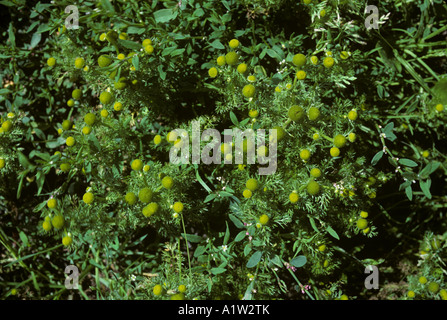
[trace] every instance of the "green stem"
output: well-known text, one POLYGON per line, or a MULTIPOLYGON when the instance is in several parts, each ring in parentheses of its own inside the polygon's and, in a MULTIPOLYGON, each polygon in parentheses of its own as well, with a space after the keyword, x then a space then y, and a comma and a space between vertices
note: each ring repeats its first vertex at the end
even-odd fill
POLYGON ((296 86, 296 85, 298 78, 296 76, 296 71, 295 69, 295 74, 293 84, 293 90, 296 86))
POLYGON ((283 128, 286 129, 286 128, 292 121, 289 117, 285 123, 284 122, 283 128))
POLYGON ((304 184, 300 186, 298 190, 298 193, 302 192, 307 186, 307 184, 304 184))
POLYGON ((420 115, 401 115, 397 116, 386 116, 382 118, 392 119, 397 118, 395 119, 400 118, 419 118, 422 116, 420 115))
POLYGON ((319 130, 314 127, 310 128, 317 133, 322 137, 333 143, 334 141, 334 139, 321 133, 319 130))
MULTIPOLYGON (((96 289, 97 299, 99 299, 100 291, 100 283, 99 268, 95 266, 95 275, 96 289)), ((95 260, 96 264, 99 264, 99 250, 98 250, 95 255, 95 260)))
POLYGON ((188 259, 188 263, 190 275, 191 275, 191 264, 189 250, 187 238, 186 232, 185 225, 183 217, 183 214, 181 214, 181 218, 183 230, 185 238, 186 247, 188 259))
MULTIPOLYGON (((178 249, 180 257, 180 259, 178 259, 179 261, 179 284, 181 280, 181 256, 180 242, 181 242, 179 237, 178 242, 178 249)), ((186 232, 185 234, 185 239, 186 237, 186 232)))
POLYGON ((254 54, 254 48, 256 47, 255 42, 256 40, 255 25, 253 20, 251 20, 251 25, 252 39, 251 50, 254 54))
MULTIPOLYGON (((291 269, 288 269, 289 272, 295 280, 300 286, 301 287, 303 287, 301 283, 292 271, 291 269)), ((312 300, 316 300, 315 299, 308 291, 309 290, 305 290, 305 292, 312 300)))
MULTIPOLYGON (((378 125, 376 123, 376 128, 379 133, 379 135, 382 145, 383 149, 391 158, 396 159, 396 158, 391 151, 386 145, 385 139, 384 137, 381 133, 381 131, 378 125)), ((402 168, 401 170, 397 162, 397 165, 396 170, 402 175, 403 173, 402 168)))
POLYGON ((271 269, 273 272, 276 278, 281 291, 283 291, 285 293, 287 292, 287 288, 284 288, 284 290, 280 281, 281 281, 281 280, 274 269, 271 269))

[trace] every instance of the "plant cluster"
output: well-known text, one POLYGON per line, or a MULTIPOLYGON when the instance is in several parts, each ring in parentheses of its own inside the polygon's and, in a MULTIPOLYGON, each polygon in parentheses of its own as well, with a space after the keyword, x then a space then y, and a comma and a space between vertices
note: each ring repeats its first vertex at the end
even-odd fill
MULTIPOLYGON (((376 2, 381 13, 379 30, 364 28, 366 1, 227 0, 223 1, 78 1, 79 28, 65 27, 67 1, 31 6, 24 1, 1 1, 12 17, 1 38, 0 141, 0 175, 1 245, 6 249, 1 258, 0 284, 6 297, 61 299, 74 293, 63 286, 65 265, 76 265, 80 271, 80 288, 74 295, 83 299, 369 299, 378 293, 364 288, 364 267, 377 264, 383 282, 390 283, 405 274, 404 294, 389 293, 387 285, 378 292, 386 299, 446 299, 445 232, 446 116, 447 65, 445 52, 446 4, 433 0, 376 2), (194 143, 194 123, 200 123, 200 130, 216 129, 224 136, 226 128, 259 134, 260 128, 267 131, 263 147, 245 137, 240 147, 236 139, 218 142, 222 157, 221 163, 172 163, 170 154, 194 143), (246 154, 250 151, 275 163, 275 173, 259 175, 260 163, 234 163, 237 148, 246 154), (407 273, 398 268, 399 263, 418 266, 407 273), (418 249, 418 263, 413 256, 418 249)), ((210 143, 202 138, 200 151, 210 143)))

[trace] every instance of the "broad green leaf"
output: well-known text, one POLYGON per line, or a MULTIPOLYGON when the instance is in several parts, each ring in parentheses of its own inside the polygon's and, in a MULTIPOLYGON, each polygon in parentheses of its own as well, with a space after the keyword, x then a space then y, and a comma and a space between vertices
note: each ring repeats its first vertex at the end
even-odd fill
POLYGON ((266 48, 264 48, 262 52, 259 54, 259 58, 262 59, 264 58, 265 54, 266 54, 268 49, 266 48))
POLYGON ((413 197, 412 189, 411 185, 405 188, 405 192, 409 200, 412 201, 412 195, 413 197))
POLYGON ((177 47, 177 45, 173 45, 175 46, 166 47, 162 52, 162 56, 166 56, 171 54, 171 52, 173 52, 177 47))
POLYGON ((2 0, 4 1, 0 1, 0 4, 10 7, 13 7, 17 5, 18 4, 16 4, 11 1, 7 0, 2 0))
POLYGON ((37 46, 38 44, 41 40, 41 35, 42 37, 41 33, 34 33, 32 37, 30 45, 30 49, 31 49, 37 46))
POLYGON ((275 50, 271 49, 267 49, 266 52, 269 56, 275 59, 279 60, 283 59, 281 57, 275 50))
POLYGON ((163 71, 163 67, 160 63, 160 65, 158 65, 158 69, 160 76, 161 79, 164 80, 166 79, 166 73, 167 72, 163 71))
POLYGON ((222 44, 220 40, 217 39, 215 40, 209 45, 213 47, 213 48, 221 50, 225 49, 224 45, 222 44))
POLYGON ((400 184, 399 189, 399 191, 402 191, 403 190, 412 184, 411 180, 408 180, 400 184))
POLYGON ((15 43, 15 33, 14 31, 12 22, 10 22, 8 30, 9 41, 12 48, 15 48, 16 44, 15 43))
POLYGON ((217 268, 213 268, 210 270, 212 274, 217 275, 225 272, 227 270, 224 268, 219 267, 217 268))
POLYGON ((180 40, 187 39, 188 37, 180 33, 170 33, 169 36, 170 36, 175 40, 180 40))
POLYGON ((437 170, 441 163, 440 162, 432 161, 433 162, 429 162, 419 174, 422 179, 426 179, 431 174, 435 171, 437 170))
POLYGON ((251 281, 246 290, 244 295, 243 300, 250 300, 252 299, 253 289, 255 281, 251 281))
POLYGON ((410 167, 416 167, 417 165, 417 163, 412 160, 404 158, 400 159, 399 158, 399 163, 402 165, 410 167))
POLYGON ((222 24, 226 25, 227 23, 231 21, 232 17, 231 13, 227 13, 221 16, 221 20, 222 24))
POLYGON ((167 22, 176 18, 178 13, 173 11, 172 9, 162 9, 155 12, 154 13, 154 17, 156 22, 159 23, 163 23, 167 22))
POLYGON ((203 237, 201 236, 190 234, 186 234, 186 237, 184 233, 181 233, 181 236, 187 240, 188 242, 197 243, 201 242, 203 241, 203 237))
POLYGON ((246 265, 247 268, 252 268, 256 266, 260 261, 262 256, 262 252, 261 251, 257 251, 253 253, 253 254, 248 261, 246 265))
POLYGON ((231 11, 231 6, 229 2, 230 1, 224 0, 221 1, 223 5, 224 5, 227 10, 227 11, 231 11))
POLYGON ((235 126, 239 126, 239 121, 238 121, 236 116, 231 110, 230 113, 230 118, 232 122, 235 126))
POLYGON ((431 179, 427 179, 426 181, 422 180, 419 180, 419 182, 421 189, 426 197, 429 199, 433 198, 432 197, 430 190, 431 184, 431 179))
POLYGON ((233 214, 229 214, 229 216, 230 220, 234 223, 237 228, 244 228, 244 226, 242 222, 235 216, 233 214))
POLYGON ((229 226, 228 228, 228 224, 226 221, 226 230, 223 242, 223 245, 226 245, 228 242, 230 235, 229 226))
POLYGON ((206 264, 208 262, 209 258, 209 256, 207 255, 202 255, 198 257, 197 256, 197 261, 202 264, 206 264))
POLYGON ((29 170, 25 170, 27 171, 22 172, 18 177, 20 181, 19 182, 17 190, 17 199, 19 199, 20 198, 23 186, 23 181, 25 177, 29 170))
POLYGON ((233 194, 225 191, 219 191, 219 193, 218 193, 222 198, 233 197, 233 194))
MULTIPOLYGON (((212 289, 213 283, 213 281, 210 277, 207 284, 208 292, 210 293, 212 289)), ((153 2, 156 3, 156 1, 153 2)))
POLYGON ((170 57, 179 56, 177 55, 182 55, 185 51, 185 49, 183 48, 179 48, 181 49, 176 49, 172 51, 170 55, 172 56, 170 57))
POLYGON ((246 231, 244 230, 245 231, 240 231, 235 238, 235 240, 233 241, 238 242, 244 239, 246 235, 246 231))
POLYGON ((373 166, 377 164, 382 157, 384 153, 383 151, 378 151, 380 152, 377 152, 371 161, 371 163, 373 166))
POLYGON ((307 258, 305 256, 301 255, 294 258, 290 261, 290 264, 298 268, 304 266, 306 264, 307 260, 307 258))
POLYGON ((130 26, 129 28, 128 26, 127 33, 130 34, 141 34, 145 32, 145 28, 136 27, 132 26, 130 26))
POLYGON ((101 149, 101 146, 98 140, 94 134, 89 134, 88 139, 89 142, 91 147, 92 147, 98 151, 102 150, 101 149))
POLYGON ((394 127, 394 122, 391 122, 387 124, 383 130, 383 134, 384 132, 386 136, 387 135, 391 133, 394 127))
POLYGON ((42 210, 43 208, 47 206, 47 202, 46 200, 42 202, 36 206, 33 210, 34 212, 38 212, 42 210))
POLYGON ((255 225, 250 225, 252 226, 249 226, 248 230, 247 230, 250 236, 254 236, 256 232, 257 229, 256 229, 255 225))
POLYGON ((46 138, 44 133, 41 129, 37 128, 34 128, 34 131, 37 137, 43 140, 47 139, 46 138))
POLYGON ((251 120, 253 119, 250 118, 246 118, 246 119, 240 122, 240 126, 243 127, 251 120))
POLYGON ((283 51, 280 46, 276 45, 275 44, 272 48, 277 54, 280 58, 280 59, 284 59, 285 57, 285 55, 283 51))
POLYGON ((29 162, 28 158, 22 153, 23 152, 17 151, 17 156, 18 154, 19 163, 24 167, 22 168, 27 169, 33 167, 33 165, 29 162))
POLYGON ((311 217, 309 215, 309 220, 313 229, 318 233, 319 231, 315 223, 315 220, 311 217))
POLYGON ((192 65, 197 63, 197 61, 191 58, 189 58, 187 64, 188 65, 192 65))
POLYGON ((194 253, 194 257, 196 257, 196 258, 202 255, 206 250, 204 246, 198 246, 195 251, 194 253))
POLYGON ((141 48, 141 44, 138 43, 133 41, 120 39, 117 39, 118 43, 119 44, 126 48, 133 50, 139 51, 141 48))
POLYGON ((283 267, 283 264, 281 260, 278 255, 276 255, 271 259, 270 260, 271 262, 279 267, 283 267))
POLYGON ((213 193, 208 195, 207 196, 204 201, 204 203, 206 203, 212 201, 214 199, 219 195, 215 193, 213 193))
POLYGON ((240 202, 232 201, 231 202, 229 207, 232 212, 238 215, 243 213, 239 206, 240 202))
POLYGON ((390 133, 386 135, 386 139, 391 140, 389 141, 393 141, 398 138, 397 137, 393 132, 390 132, 390 133))
POLYGON ((30 160, 31 159, 35 156, 37 156, 45 161, 49 162, 51 159, 51 158, 50 154, 41 152, 34 150, 32 150, 29 155, 30 160))
POLYGON ((235 33, 235 37, 238 38, 242 37, 242 36, 248 32, 248 30, 246 29, 242 30, 236 30, 235 33))
POLYGON ((114 7, 113 6, 109 0, 101 0, 101 1, 103 8, 104 8, 111 13, 115 13, 114 7))
POLYGON ((339 236, 338 235, 334 229, 330 226, 327 226, 326 230, 327 230, 329 234, 335 238, 335 239, 340 240, 339 236))
POLYGON ((138 71, 139 69, 139 59, 138 55, 135 54, 132 58, 132 63, 136 70, 138 71))
POLYGON ((37 195, 40 195, 41 192, 44 184, 45 178, 45 174, 41 171, 39 171, 36 175, 36 183, 38 187, 37 195))
POLYGON ((251 244, 249 242, 244 248, 244 255, 245 257, 248 256, 249 253, 251 252, 252 248, 251 244))
POLYGON ((377 84, 377 92, 380 99, 384 99, 383 98, 384 87, 383 86, 379 84, 378 86, 377 84))
POLYGON ((39 24, 39 26, 36 32, 41 33, 46 32, 52 29, 53 27, 51 26, 47 23, 41 23, 43 24, 39 24))
POLYGON ((26 235, 22 230, 19 234, 20 238, 24 244, 24 245, 28 246, 29 244, 28 239, 26 235))

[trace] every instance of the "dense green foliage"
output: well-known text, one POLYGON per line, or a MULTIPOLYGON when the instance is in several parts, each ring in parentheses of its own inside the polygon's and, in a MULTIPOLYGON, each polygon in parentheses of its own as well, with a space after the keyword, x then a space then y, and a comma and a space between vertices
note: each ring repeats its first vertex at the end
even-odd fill
MULTIPOLYGON (((371 18, 364 1, 296 1, 284 0, 78 1, 79 29, 65 28, 67 0, 31 6, 23 0, 2 0, 0 97, 0 225, 1 254, 0 283, 2 298, 39 299, 195 299, 447 299, 446 159, 447 54, 447 5, 442 1, 428 0, 375 1, 380 17, 377 29, 367 29, 364 22, 371 18), (200 130, 217 129, 223 135, 225 129, 277 129, 277 169, 272 175, 259 175, 260 164, 234 164, 235 143, 221 145, 222 158, 233 164, 171 164, 170 149, 192 143, 193 123, 200 123, 200 130), (65 289, 66 265, 76 265, 80 272, 80 290, 65 289), (365 266, 376 265, 380 273, 379 290, 365 288, 365 266), (177 128, 189 133, 178 138, 170 135, 177 128)), ((264 149, 245 141, 241 149, 268 155, 274 141, 270 136, 264 149)), ((202 139, 201 150, 208 144, 202 139)))

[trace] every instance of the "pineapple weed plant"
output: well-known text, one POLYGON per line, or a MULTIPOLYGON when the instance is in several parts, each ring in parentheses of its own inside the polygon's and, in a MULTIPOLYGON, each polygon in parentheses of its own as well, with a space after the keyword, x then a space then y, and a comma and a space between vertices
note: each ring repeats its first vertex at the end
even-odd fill
MULTIPOLYGON (((1 286, 3 298, 65 299, 70 295, 83 299, 447 299, 445 227, 446 119, 444 107, 447 103, 446 52, 446 3, 424 0, 375 1, 380 14, 379 29, 365 29, 366 1, 246 1, 78 1, 79 29, 65 28, 67 0, 31 6, 23 1, 2 1, 0 177, 1 199, 1 286), (192 143, 188 138, 170 133, 177 128, 190 133, 195 120, 204 129, 277 130, 277 138, 260 147, 245 139, 241 149, 269 156, 269 143, 277 143, 276 171, 268 176, 257 173, 262 164, 171 164, 170 149, 192 143), (364 267, 375 264, 380 272, 379 290, 366 290, 364 267), (67 264, 79 267, 79 290, 67 290, 63 284, 67 264)), ((235 144, 221 143, 222 159, 233 160, 235 144)), ((208 142, 201 140, 201 151, 208 142)))

